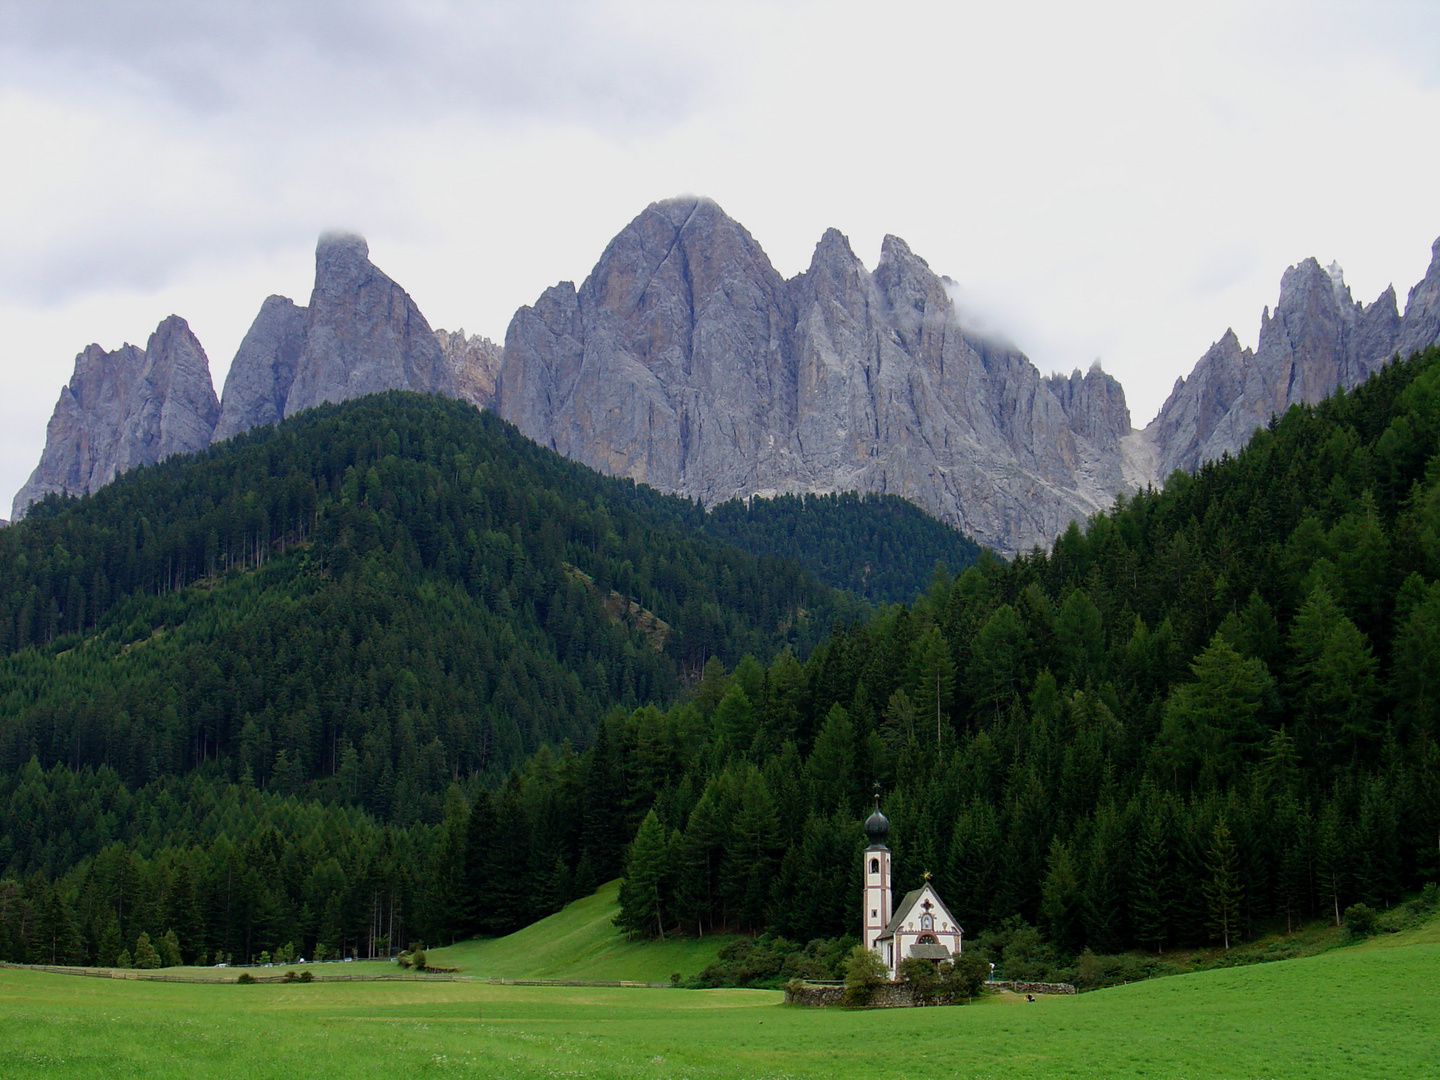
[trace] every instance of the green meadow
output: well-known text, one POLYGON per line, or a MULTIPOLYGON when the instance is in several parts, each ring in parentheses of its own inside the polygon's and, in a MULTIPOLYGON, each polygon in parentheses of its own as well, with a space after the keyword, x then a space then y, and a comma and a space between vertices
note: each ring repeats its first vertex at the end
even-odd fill
POLYGON ((504 938, 472 940, 428 952, 429 964, 457 968, 464 974, 486 977, 669 982, 673 974, 689 979, 715 960, 720 949, 735 937, 721 935, 702 939, 684 938, 658 942, 631 941, 615 927, 613 919, 619 914, 618 881, 612 881, 554 914, 504 938))
POLYGON ((954 1008, 849 1012, 786 1007, 778 993, 761 991, 522 987, 475 982, 192 985, 109 980, 0 970, 0 1077, 386 1078, 410 1073, 485 1077, 702 1078, 1102 1077, 1173 1078, 1419 1078, 1440 1076, 1440 924, 1426 929, 1298 960, 1196 973, 1030 1004, 1009 995, 954 1008))

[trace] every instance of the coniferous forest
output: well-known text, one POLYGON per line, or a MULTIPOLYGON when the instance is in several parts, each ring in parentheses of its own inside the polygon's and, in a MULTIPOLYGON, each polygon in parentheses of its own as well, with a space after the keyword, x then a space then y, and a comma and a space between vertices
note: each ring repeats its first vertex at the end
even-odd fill
MULTIPOLYGON (((621 920, 637 935, 764 930, 800 942, 855 933, 859 825, 881 783, 899 891, 929 872, 969 936, 1032 925, 1055 955, 1234 941, 1364 904, 1383 908, 1440 873, 1440 351, 1430 349, 1313 408, 1292 408, 1239 455, 1125 500, 1040 552, 933 573, 914 603, 870 609, 819 582, 854 585, 854 567, 880 563, 873 524, 776 526, 752 511, 752 535, 824 536, 805 568, 721 542, 736 521, 569 464, 465 406, 396 394, 325 408, 206 452, 128 475, 87 500, 52 500, 0 537, 0 956, 50 961, 236 957, 286 950, 372 954, 394 944, 510 930, 623 873, 621 920)), ((827 514, 863 510, 870 500, 835 499, 827 514)))

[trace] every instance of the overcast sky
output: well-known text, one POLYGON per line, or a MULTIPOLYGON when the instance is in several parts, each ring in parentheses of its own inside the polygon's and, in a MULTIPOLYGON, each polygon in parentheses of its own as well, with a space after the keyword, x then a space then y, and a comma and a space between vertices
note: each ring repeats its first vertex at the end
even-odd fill
POLYGON ((1440 5, 1430 0, 1248 0, 1242 3, 908 2, 504 0, 464 3, 441 0, 0 0, 0 504, 6 506, 37 461, 56 396, 85 344, 142 343, 165 315, 184 315, 207 349, 218 390, 241 336, 268 293, 308 298, 317 233, 336 226, 366 234, 373 260, 414 295, 432 325, 502 338, 511 313, 559 279, 583 280, 607 241, 650 201, 686 192, 711 196, 748 228, 787 277, 803 269, 825 227, 837 226, 872 267, 884 233, 895 233, 957 285, 970 317, 1013 340, 1046 372, 1100 363, 1123 382, 1137 427, 1150 420, 1173 383, 1231 325, 1250 346, 1286 266, 1310 255, 1340 262, 1357 298, 1369 303, 1392 281, 1401 295, 1424 274, 1440 220, 1440 5))

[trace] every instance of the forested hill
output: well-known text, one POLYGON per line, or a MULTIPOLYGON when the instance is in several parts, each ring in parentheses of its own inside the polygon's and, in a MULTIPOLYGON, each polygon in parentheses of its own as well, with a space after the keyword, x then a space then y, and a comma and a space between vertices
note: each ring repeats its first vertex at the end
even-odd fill
POLYGON ((447 779, 503 772, 542 743, 587 743, 607 707, 669 702, 712 655, 731 665, 745 654, 768 657, 787 644, 803 654, 835 618, 852 618, 857 609, 789 560, 752 556, 702 533, 703 513, 691 503, 592 472, 530 442, 492 415, 452 401, 394 393, 316 410, 190 456, 129 473, 90 498, 46 500, 0 540, 0 767, 11 771, 35 756, 42 765, 110 766, 131 785, 209 764, 230 780, 357 800, 378 815, 436 819, 447 779))
POLYGON ((976 562, 982 550, 978 544, 910 502, 893 495, 847 492, 824 495, 808 494, 734 500, 715 506, 706 516, 705 531, 757 555, 768 554, 792 559, 814 572, 821 580, 877 603, 908 603, 927 588, 936 566, 955 574, 976 562))
POLYGON ((1012 565, 985 559, 915 604, 834 636, 805 663, 739 669, 667 713, 644 711, 608 722, 589 776, 616 791, 613 831, 636 837, 628 851, 623 916, 638 933, 767 927, 798 941, 855 932, 855 868, 871 781, 883 782, 899 891, 915 887, 928 868, 969 934, 1027 943, 1029 971, 1078 952, 1232 940, 1320 915, 1334 919, 1354 902, 1384 907, 1440 873, 1440 350, 1391 364, 1355 391, 1290 411, 1238 456, 1143 494, 1012 565), (1039 925, 1044 941, 1025 936, 1015 919, 1039 925))

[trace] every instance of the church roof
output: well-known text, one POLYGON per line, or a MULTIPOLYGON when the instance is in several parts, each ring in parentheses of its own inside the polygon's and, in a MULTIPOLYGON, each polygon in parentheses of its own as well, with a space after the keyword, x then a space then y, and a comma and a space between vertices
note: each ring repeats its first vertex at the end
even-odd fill
POLYGON ((904 896, 884 930, 875 940, 879 941, 892 938, 895 932, 900 929, 924 894, 928 893, 933 899, 938 913, 953 923, 953 918, 945 907, 938 894, 928 882, 923 887, 909 892, 904 896))
POLYGON ((944 945, 936 943, 917 943, 910 946, 910 957, 929 960, 948 960, 952 958, 949 951, 944 945))
POLYGON ((897 907, 893 916, 885 928, 882 937, 892 935, 895 930, 899 929, 917 902, 924 891, 924 887, 908 892, 897 907))

